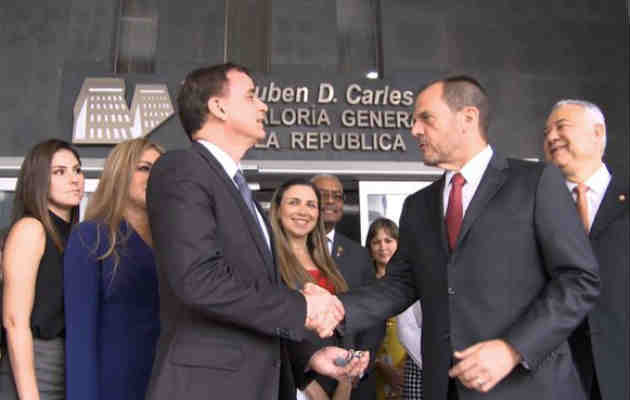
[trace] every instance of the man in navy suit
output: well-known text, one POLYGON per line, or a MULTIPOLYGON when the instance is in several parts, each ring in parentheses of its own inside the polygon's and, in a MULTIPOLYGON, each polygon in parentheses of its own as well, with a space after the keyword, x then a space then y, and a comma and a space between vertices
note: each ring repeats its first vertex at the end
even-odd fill
POLYGON ((322 336, 330 336, 336 323, 343 315, 343 309, 327 291, 307 286, 302 294, 283 285, 274 261, 271 231, 264 214, 252 195, 238 164, 246 151, 265 136, 263 123, 267 106, 256 96, 254 83, 246 68, 229 63, 195 70, 186 77, 178 95, 178 109, 181 122, 192 144, 190 148, 167 152, 153 167, 147 190, 147 201, 158 272, 160 296, 161 331, 147 398, 153 400, 226 398, 231 399, 295 400, 297 386, 306 385, 305 371, 309 369, 332 376, 357 373, 366 359, 354 360, 345 369, 335 366, 334 359, 349 355, 345 349, 329 347, 320 350, 300 341, 308 329, 317 331, 322 336))
MULTIPOLYGON (((311 180, 320 191, 322 200, 322 214, 328 242, 328 249, 350 289, 357 288, 368 284, 376 279, 375 268, 367 250, 359 244, 335 229, 343 217, 343 212, 345 197, 343 185, 337 176, 326 174, 315 175, 311 180)), ((346 346, 351 346, 358 349, 370 350, 370 355, 376 355, 385 335, 385 320, 361 332, 354 336, 351 341, 346 341, 346 346)), ((376 384, 375 375, 370 369, 352 391, 352 400, 368 400, 376 398, 376 384)), ((328 392, 332 394, 333 386, 326 379, 317 379, 328 392)))
POLYGON ((630 262, 629 251, 630 235, 628 188, 628 181, 610 172, 603 161, 606 142, 606 125, 604 116, 598 105, 582 100, 562 100, 554 105, 545 125, 544 148, 546 159, 560 168, 566 179, 566 185, 573 196, 585 229, 588 234, 600 266, 601 294, 596 305, 572 336, 570 342, 586 393, 590 400, 628 399, 629 351, 628 342, 630 334, 628 327, 629 303, 629 276, 630 262))
POLYGON ((411 132, 424 156, 424 163, 446 169, 442 178, 406 199, 400 219, 400 238, 398 250, 388 265, 387 275, 372 285, 339 296, 345 307, 345 322, 341 328, 350 333, 383 318, 400 313, 419 298, 423 307, 422 349, 424 368, 423 390, 425 399, 438 400, 456 399, 467 400, 530 400, 585 399, 567 339, 593 306, 599 294, 598 264, 559 171, 556 166, 505 158, 494 151, 487 141, 490 108, 487 93, 474 78, 459 76, 433 82, 420 92, 415 102, 411 132))

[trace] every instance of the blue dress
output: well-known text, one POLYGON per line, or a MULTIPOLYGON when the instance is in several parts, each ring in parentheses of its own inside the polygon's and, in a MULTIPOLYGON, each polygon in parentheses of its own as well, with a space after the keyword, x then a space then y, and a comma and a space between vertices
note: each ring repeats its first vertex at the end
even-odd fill
POLYGON ((98 261, 99 256, 105 253, 109 245, 107 228, 92 221, 82 223, 72 231, 66 247, 64 259, 64 287, 66 330, 66 399, 71 400, 137 400, 143 400, 151 372, 159 330, 159 301, 157 275, 153 251, 127 223, 123 222, 120 227, 122 237, 129 237, 117 248, 121 259, 115 270, 113 256, 98 261), (97 236, 100 240, 96 248, 97 236))

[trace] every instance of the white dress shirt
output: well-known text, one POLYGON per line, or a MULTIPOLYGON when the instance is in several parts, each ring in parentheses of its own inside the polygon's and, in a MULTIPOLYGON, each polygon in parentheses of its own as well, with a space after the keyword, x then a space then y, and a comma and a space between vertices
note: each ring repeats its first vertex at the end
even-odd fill
POLYGON ((452 176, 458 172, 460 172, 466 181, 462 188, 462 217, 464 216, 469 205, 475 193, 493 155, 492 147, 488 145, 470 160, 458 171, 450 170, 446 172, 445 180, 445 184, 443 192, 443 216, 445 216, 447 211, 450 192, 452 187, 451 180, 452 176))
POLYGON ((334 227, 331 231, 326 234, 327 240, 327 245, 329 253, 332 257, 333 253, 333 246, 334 240, 335 230, 334 227))
MULTIPOLYGON (((240 164, 238 164, 223 150, 214 144, 204 140, 198 140, 198 142, 204 146, 217 160, 223 168, 228 176, 231 177, 233 183, 238 190, 238 186, 234 179, 235 175, 240 168, 240 164)), ((266 224, 259 210, 256 209, 257 218, 269 249, 271 249, 269 232, 267 230, 266 224)))
MULTIPOLYGON (((589 217, 589 227, 592 227, 595 217, 600 206, 608 186, 611 180, 611 175, 605 164, 602 163, 602 165, 593 175, 583 182, 588 188, 586 193, 589 217)), ((577 183, 566 181, 567 186, 574 200, 577 201, 577 196, 573 191, 577 184, 577 183)))

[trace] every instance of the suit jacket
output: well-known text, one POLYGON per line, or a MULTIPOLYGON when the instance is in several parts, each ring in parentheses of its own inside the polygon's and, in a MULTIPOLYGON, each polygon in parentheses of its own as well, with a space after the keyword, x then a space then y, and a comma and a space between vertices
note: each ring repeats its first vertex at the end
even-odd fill
MULTIPOLYGON (((332 247, 332 256, 347 284, 350 289, 355 289, 373 282, 376 278, 374 266, 367 250, 354 241, 339 232, 335 231, 332 247)), ((383 340, 385 333, 385 320, 354 335, 343 336, 340 344, 345 348, 352 348, 362 350, 369 350, 372 356, 376 354, 383 340)), ((351 399, 356 400, 368 400, 376 398, 376 387, 375 374, 371 373, 372 367, 366 371, 357 387, 353 389, 351 399)), ((336 381, 321 375, 315 378, 329 394, 333 393, 336 387, 336 381)))
POLYGON ((536 399, 541 400, 584 399, 566 339, 594 304, 599 293, 598 265, 559 170, 555 166, 506 159, 495 153, 465 214, 455 252, 449 253, 444 225, 442 197, 444 177, 406 199, 400 221, 400 241, 398 250, 388 266, 388 275, 372 286, 341 297, 347 312, 345 329, 350 332, 383 317, 398 314, 420 297, 423 307, 422 351, 424 367, 423 387, 425 399, 440 400, 447 398, 448 370, 454 362, 452 355, 455 349, 463 349, 481 341, 498 338, 506 339, 523 357, 523 362, 487 394, 472 391, 457 383, 459 399, 536 399))
POLYGON ((160 295, 161 332, 147 398, 152 400, 225 398, 244 399, 295 399, 295 383, 299 383, 312 349, 295 346, 290 350, 288 339, 298 341, 303 337, 306 305, 303 295, 282 285, 272 254, 257 223, 230 177, 207 149, 200 144, 194 143, 189 149, 172 151, 161 157, 153 168, 148 184, 147 201, 156 257, 160 295))
POLYGON ((629 254, 630 232, 629 193, 627 183, 617 177, 613 176, 594 220, 589 236, 600 266, 601 286, 601 294, 596 305, 588 315, 587 321, 571 337, 572 350, 587 393, 591 392, 591 386, 596 372, 602 399, 627 399, 629 395, 628 389, 629 361, 629 336, 628 323, 629 315, 629 278, 630 258, 629 254))

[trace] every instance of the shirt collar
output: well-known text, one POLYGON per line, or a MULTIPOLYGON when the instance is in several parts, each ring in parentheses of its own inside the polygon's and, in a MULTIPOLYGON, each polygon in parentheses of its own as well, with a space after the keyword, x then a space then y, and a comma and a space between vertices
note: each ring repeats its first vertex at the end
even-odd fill
POLYGON ((478 153, 463 166, 459 171, 451 170, 447 171, 445 178, 447 186, 450 183, 452 176, 458 172, 460 172, 465 179, 467 184, 471 187, 476 187, 481 180, 493 155, 493 148, 488 144, 483 150, 478 153))
POLYGON ((227 153, 215 144, 205 140, 196 140, 201 144, 214 156, 224 169, 228 176, 233 179, 236 173, 240 168, 240 163, 237 164, 227 153))
MULTIPOLYGON (((598 168, 594 174, 584 181, 584 184, 588 186, 589 190, 600 196, 604 194, 609 184, 611 179, 611 175, 605 164, 601 163, 603 164, 598 168)), ((577 185, 577 183, 566 180, 566 184, 571 192, 577 185)))
POLYGON ((326 234, 326 236, 330 242, 331 243, 335 242, 334 241, 335 230, 334 227, 331 231, 326 234))

